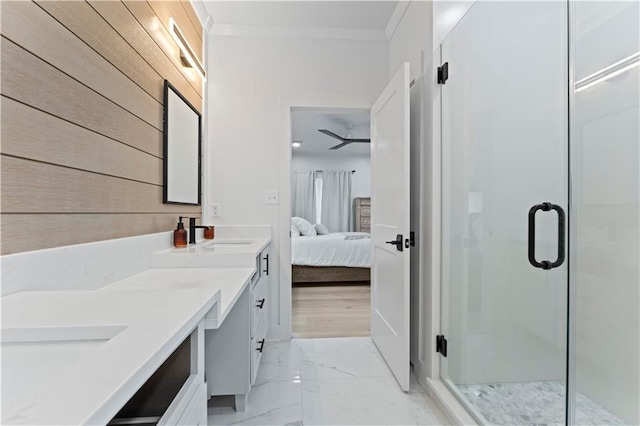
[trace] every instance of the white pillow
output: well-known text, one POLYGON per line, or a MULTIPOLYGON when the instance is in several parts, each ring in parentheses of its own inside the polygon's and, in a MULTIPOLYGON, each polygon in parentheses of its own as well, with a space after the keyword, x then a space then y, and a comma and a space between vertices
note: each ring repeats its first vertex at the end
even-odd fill
POLYGON ((299 217, 293 217, 292 222, 297 228, 302 236, 313 236, 317 235, 316 229, 313 226, 313 225, 303 218, 299 217))
POLYGON ((297 237, 301 235, 300 232, 297 227, 293 224, 291 224, 291 236, 293 237, 297 237))
POLYGON ((314 227, 318 235, 326 235, 330 234, 330 232, 326 226, 320 223, 316 224, 315 223, 314 227))

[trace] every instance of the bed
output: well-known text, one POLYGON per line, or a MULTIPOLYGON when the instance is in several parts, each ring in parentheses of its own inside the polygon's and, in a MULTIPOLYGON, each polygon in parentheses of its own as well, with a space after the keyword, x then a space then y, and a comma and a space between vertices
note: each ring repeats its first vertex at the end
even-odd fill
POLYGON ((366 282, 370 281, 370 271, 372 251, 372 242, 368 233, 356 232, 343 232, 324 235, 292 237, 292 283, 366 282))

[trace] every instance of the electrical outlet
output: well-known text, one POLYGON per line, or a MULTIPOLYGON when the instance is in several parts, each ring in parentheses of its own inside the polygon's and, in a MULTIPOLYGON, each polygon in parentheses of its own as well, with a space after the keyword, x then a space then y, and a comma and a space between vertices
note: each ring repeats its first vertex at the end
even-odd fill
POLYGON ((214 203, 210 204, 210 211, 211 217, 216 218, 221 216, 221 207, 220 203, 214 203))
POLYGON ((277 191, 265 191, 265 204, 270 204, 275 205, 279 204, 279 192, 277 191))

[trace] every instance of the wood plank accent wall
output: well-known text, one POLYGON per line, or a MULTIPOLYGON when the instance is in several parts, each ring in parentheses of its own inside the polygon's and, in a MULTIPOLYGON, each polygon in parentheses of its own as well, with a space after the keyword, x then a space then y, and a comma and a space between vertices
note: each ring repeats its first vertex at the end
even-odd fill
POLYGON ((166 78, 197 108, 202 111, 202 82, 195 70, 182 66, 178 48, 168 32, 170 16, 174 19, 201 61, 203 30, 189 1, 53 1, 0 1, 2 21, 0 44, 1 64, 0 227, 0 253, 6 254, 173 230, 179 215, 201 217, 201 207, 162 204, 162 138, 163 84, 166 78))

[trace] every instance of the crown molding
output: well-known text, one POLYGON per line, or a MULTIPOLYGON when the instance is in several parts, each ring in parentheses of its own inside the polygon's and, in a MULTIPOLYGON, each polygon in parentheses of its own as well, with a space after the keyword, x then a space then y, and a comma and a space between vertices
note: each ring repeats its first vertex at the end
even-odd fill
POLYGON ((242 25, 214 24, 211 27, 210 34, 214 36, 258 37, 283 38, 329 39, 330 40, 350 40, 380 42, 384 42, 388 41, 386 34, 384 30, 363 29, 346 29, 319 27, 313 28, 291 27, 254 26, 242 25))
POLYGON ((202 0, 190 0, 194 7, 206 33, 214 36, 247 37, 294 38, 340 40, 368 41, 377 42, 388 42, 392 38, 412 0, 400 0, 396 6, 384 30, 366 29, 352 29, 317 27, 288 27, 215 24, 213 19, 209 14, 202 0))
POLYGON ((400 0, 397 4, 395 9, 390 18, 384 31, 387 39, 387 41, 391 40, 405 13, 408 7, 412 0, 400 0))
POLYGON ((201 24, 203 29, 206 33, 210 33, 213 23, 213 19, 209 14, 202 0, 190 0, 191 5, 192 5, 201 24))

